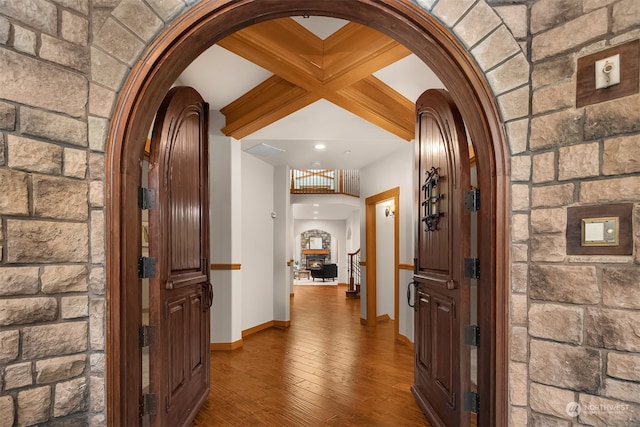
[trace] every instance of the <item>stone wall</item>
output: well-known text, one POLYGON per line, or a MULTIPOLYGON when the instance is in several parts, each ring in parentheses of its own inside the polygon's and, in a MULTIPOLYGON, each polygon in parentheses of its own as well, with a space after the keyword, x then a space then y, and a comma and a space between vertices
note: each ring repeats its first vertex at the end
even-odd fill
POLYGON ((180 0, 151 0, 145 3, 137 0, 0 0, 0 427, 16 425, 105 425, 105 193, 104 188, 106 135, 117 94, 130 68, 146 45, 186 4, 180 0))
POLYGON ((538 0, 529 7, 530 23, 527 45, 531 68, 531 120, 528 143, 512 149, 512 291, 511 316, 510 394, 512 424, 539 426, 569 426, 573 424, 630 426, 640 424, 640 342, 636 334, 640 329, 639 233, 640 221, 640 100, 639 94, 576 109, 576 58, 637 38, 640 34, 640 7, 637 1, 567 0, 538 0), (612 202, 635 202, 635 256, 584 256, 566 255, 567 207, 602 204, 612 202))
MULTIPOLYGON (((512 426, 640 425, 640 279, 640 99, 638 95, 575 109, 576 58, 640 36, 638 0, 415 0, 458 38, 485 73, 503 119, 511 156, 511 254, 509 417, 512 426), (567 256, 565 234, 567 206, 634 202, 634 255, 629 257, 567 256)), ((0 0, 0 343, 0 427, 15 425, 105 425, 105 240, 104 149, 111 116, 121 86, 139 56, 161 30, 195 0, 0 0)))

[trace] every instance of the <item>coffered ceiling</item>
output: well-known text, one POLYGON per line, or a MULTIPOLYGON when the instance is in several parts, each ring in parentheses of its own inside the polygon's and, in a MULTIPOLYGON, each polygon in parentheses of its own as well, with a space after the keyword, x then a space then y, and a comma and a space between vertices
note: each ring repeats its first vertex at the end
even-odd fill
POLYGON ((410 51, 392 39, 370 28, 352 22, 348 23, 323 40, 291 18, 284 18, 254 25, 235 33, 219 42, 220 46, 273 73, 273 75, 220 110, 226 116, 226 125, 223 131, 226 135, 241 139, 319 100, 324 99, 406 140, 413 139, 414 127, 412 117, 413 103, 371 74, 409 55, 410 51))
POLYGON ((295 168, 361 168, 390 154, 414 138, 414 102, 425 89, 443 86, 428 67, 407 49, 392 39, 366 26, 332 18, 311 16, 278 19, 257 24, 230 35, 201 55, 180 76, 178 83, 192 86, 201 93, 213 109, 222 112, 220 127, 222 133, 241 141, 243 150, 262 143, 279 148, 282 152, 262 159, 274 165, 287 164, 295 168), (313 145, 320 142, 328 147, 321 152, 314 150, 313 145))

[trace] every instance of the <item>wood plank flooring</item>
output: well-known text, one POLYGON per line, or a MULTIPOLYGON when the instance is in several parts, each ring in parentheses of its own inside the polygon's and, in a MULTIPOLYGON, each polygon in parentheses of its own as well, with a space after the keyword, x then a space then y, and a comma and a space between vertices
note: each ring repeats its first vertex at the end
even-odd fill
POLYGON ((379 323, 376 328, 360 325, 360 300, 345 299, 345 287, 327 286, 295 286, 295 296, 291 300, 291 327, 287 329, 268 329, 246 337, 242 348, 234 351, 212 351, 211 394, 194 422, 194 426, 426 426, 427 421, 415 402, 410 390, 413 379, 413 353, 409 347, 394 342, 392 322, 379 323))

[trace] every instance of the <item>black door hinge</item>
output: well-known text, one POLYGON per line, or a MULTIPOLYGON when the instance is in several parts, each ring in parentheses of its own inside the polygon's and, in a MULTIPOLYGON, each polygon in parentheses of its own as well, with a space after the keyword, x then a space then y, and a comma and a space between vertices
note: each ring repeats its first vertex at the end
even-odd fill
POLYGON ((149 415, 154 415, 157 413, 158 405, 158 399, 156 394, 143 394, 140 399, 139 410, 140 416, 149 415))
POLYGON ((468 325, 464 327, 464 344, 478 347, 480 339, 480 330, 479 326, 475 325, 468 325))
POLYGON ((155 277, 156 269, 156 259, 152 257, 140 257, 138 260, 138 278, 151 278, 155 277))
POLYGON ((476 279, 480 279, 480 260, 477 258, 464 258, 464 276, 467 278, 476 279))
POLYGON ((149 210, 153 208, 155 204, 155 190, 142 187, 139 187, 138 192, 138 205, 139 209, 149 210))
POLYGON ((147 347, 156 343, 156 332, 157 330, 155 326, 147 325, 142 325, 139 329, 139 343, 140 347, 147 347))
POLYGON ((479 412, 479 397, 478 393, 471 391, 465 391, 464 396, 464 404, 463 402, 464 407, 463 409, 467 412, 472 412, 478 414, 479 412))
POLYGON ((465 209, 471 212, 477 212, 480 208, 480 190, 476 188, 471 190, 464 193, 464 199, 465 209))

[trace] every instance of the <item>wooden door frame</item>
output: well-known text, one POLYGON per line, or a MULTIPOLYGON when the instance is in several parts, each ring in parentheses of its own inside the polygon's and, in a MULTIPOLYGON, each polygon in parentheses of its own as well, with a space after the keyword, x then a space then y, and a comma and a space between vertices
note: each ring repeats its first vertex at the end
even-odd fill
POLYGON ((394 258, 393 262, 394 268, 394 336, 397 340, 399 336, 399 272, 400 268, 399 259, 399 226, 400 210, 399 201, 400 187, 396 187, 380 193, 366 198, 365 203, 365 220, 366 276, 366 326, 375 326, 377 323, 377 256, 376 251, 377 235, 376 230, 377 216, 376 205, 385 201, 393 200, 395 208, 394 221, 394 258))
POLYGON ((508 149, 496 101, 482 71, 462 44, 435 18, 408 0, 280 0, 216 0, 197 3, 167 26, 146 49, 132 68, 119 94, 112 118, 106 151, 106 198, 107 360, 107 423, 112 426, 138 423, 138 392, 131 384, 139 383, 140 369, 129 360, 138 353, 138 328, 140 321, 140 294, 137 275, 137 260, 140 255, 140 214, 136 202, 144 144, 155 113, 168 90, 183 70, 204 51, 227 35, 256 23, 281 17, 306 14, 328 16, 358 22, 378 30, 405 45, 430 67, 448 89, 462 114, 476 153, 479 187, 484 189, 479 224, 480 252, 487 255, 481 259, 485 301, 481 301, 489 310, 483 327, 492 332, 487 355, 481 362, 490 385, 483 401, 492 425, 506 425, 508 417, 507 375, 508 371, 509 195, 508 149))

